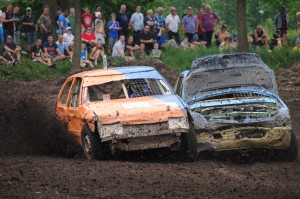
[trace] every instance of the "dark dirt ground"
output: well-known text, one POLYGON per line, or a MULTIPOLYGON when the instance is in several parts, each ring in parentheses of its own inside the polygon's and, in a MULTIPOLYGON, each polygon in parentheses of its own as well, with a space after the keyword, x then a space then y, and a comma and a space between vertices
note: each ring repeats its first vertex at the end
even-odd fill
MULTIPOLYGON (((67 132, 56 122, 54 113, 56 96, 64 80, 47 80, 32 82, 25 82, 0 80, 0 198, 300 198, 300 158, 294 163, 282 161, 273 154, 266 155, 262 154, 222 154, 199 160, 193 163, 187 163, 175 154, 164 151, 151 151, 135 153, 128 153, 109 161, 88 161, 82 155, 81 150, 68 136, 67 132)), ((300 144, 300 75, 300 62, 291 68, 278 71, 277 75, 281 97, 289 106, 292 118, 293 128, 300 144)), ((179 73, 175 71, 171 71, 160 63, 153 63, 173 86, 179 73)), ((142 62, 137 65, 146 65, 150 63, 142 62)))

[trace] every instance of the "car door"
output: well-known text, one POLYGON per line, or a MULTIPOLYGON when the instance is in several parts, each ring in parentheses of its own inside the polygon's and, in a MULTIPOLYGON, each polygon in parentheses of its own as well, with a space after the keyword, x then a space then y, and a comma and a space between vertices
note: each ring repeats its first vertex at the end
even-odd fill
POLYGON ((70 90, 73 80, 73 78, 72 78, 68 80, 64 83, 64 84, 60 93, 59 94, 57 102, 56 111, 56 113, 57 119, 66 125, 69 121, 68 112, 68 108, 69 96, 70 90))
POLYGON ((68 115, 69 119, 68 126, 68 131, 74 134, 79 137, 81 133, 84 123, 81 118, 82 112, 85 110, 79 106, 81 106, 82 81, 82 79, 80 78, 75 78, 73 83, 72 86, 70 94, 70 102, 68 106, 68 115))

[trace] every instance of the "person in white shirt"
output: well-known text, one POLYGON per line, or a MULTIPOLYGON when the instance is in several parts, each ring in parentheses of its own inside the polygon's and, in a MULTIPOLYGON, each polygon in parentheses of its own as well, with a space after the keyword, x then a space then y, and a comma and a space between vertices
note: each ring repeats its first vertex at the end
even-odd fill
POLYGON ((138 43, 138 38, 140 33, 144 28, 144 17, 142 13, 141 12, 141 6, 137 6, 136 8, 136 12, 133 14, 132 15, 130 21, 130 25, 133 29, 134 42, 137 43, 138 43))
POLYGON ((112 57, 115 58, 120 58, 120 57, 125 59, 125 61, 133 61, 135 60, 134 57, 125 56, 125 36, 123 35, 121 35, 118 41, 114 44, 113 48, 112 57))
POLYGON ((173 36, 177 44, 180 44, 179 27, 180 29, 180 19, 178 15, 176 15, 176 9, 175 7, 171 7, 170 10, 171 13, 167 16, 165 21, 165 25, 168 30, 168 34, 169 40, 173 39, 173 36))
POLYGON ((74 45, 74 34, 73 36, 71 27, 67 27, 66 29, 66 33, 63 34, 63 41, 66 42, 70 49, 72 49, 74 45))

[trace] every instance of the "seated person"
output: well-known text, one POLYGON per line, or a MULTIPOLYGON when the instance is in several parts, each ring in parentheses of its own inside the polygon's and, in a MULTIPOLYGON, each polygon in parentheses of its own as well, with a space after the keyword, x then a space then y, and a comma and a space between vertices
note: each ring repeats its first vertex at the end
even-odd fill
POLYGON ((183 49, 193 48, 197 47, 193 44, 189 43, 188 38, 186 35, 180 45, 180 47, 184 48, 183 49))
POLYGON ((68 46, 66 42, 63 41, 63 36, 61 35, 58 36, 58 42, 57 40, 56 44, 62 54, 65 55, 65 59, 70 58, 68 59, 72 62, 73 55, 73 51, 70 51, 68 46))
POLYGON ((296 45, 293 49, 292 48, 293 52, 297 52, 300 53, 300 38, 297 38, 296 41, 296 45))
POLYGON ((283 47, 288 46, 288 41, 286 33, 285 35, 284 33, 280 39, 278 39, 276 48, 280 48, 283 47))
POLYGON ((82 68, 86 68, 88 65, 92 67, 94 67, 94 66, 90 60, 88 60, 88 53, 86 48, 86 44, 82 43, 84 44, 81 44, 80 60, 80 65, 82 68))
POLYGON ((94 33, 92 33, 92 29, 91 27, 87 27, 85 32, 81 35, 81 38, 82 42, 86 43, 87 45, 92 46, 92 47, 96 45, 97 43, 96 37, 94 33))
POLYGON ((46 58, 44 57, 44 53, 42 47, 42 41, 41 39, 37 39, 35 43, 35 45, 33 45, 30 52, 30 56, 32 61, 41 63, 46 65, 50 67, 51 68, 55 68, 56 66, 56 65, 51 63, 51 58, 46 58))
POLYGON ((140 48, 138 52, 140 58, 145 58, 146 57, 145 44, 141 43, 140 46, 140 48))
POLYGON ((299 34, 295 41, 295 45, 296 45, 298 37, 299 39, 300 37, 300 32, 299 34))
POLYGON ((128 56, 134 57, 134 52, 139 50, 140 48, 141 47, 134 43, 134 41, 133 36, 130 35, 128 38, 127 42, 125 44, 125 55, 128 56))
POLYGON ((223 41, 220 45, 219 48, 221 52, 228 51, 232 50, 232 49, 236 48, 236 46, 234 42, 233 41, 232 37, 228 36, 230 37, 225 37, 223 41))
POLYGON ((93 60, 94 60, 94 64, 97 65, 98 63, 98 61, 100 61, 104 58, 105 54, 105 52, 101 42, 98 42, 96 46, 92 48, 91 54, 90 55, 90 59, 93 60))
POLYGON ((224 24, 221 26, 221 31, 217 34, 217 38, 216 42, 218 46, 219 45, 225 40, 223 39, 230 36, 228 31, 227 30, 227 26, 228 25, 224 24))
POLYGON ((205 48, 206 48, 207 41, 206 43, 206 41, 202 41, 200 40, 199 42, 198 38, 198 34, 194 34, 192 44, 194 44, 196 46, 201 46, 205 48))
POLYGON ((159 31, 156 35, 156 40, 159 46, 159 48, 161 48, 163 44, 167 42, 168 38, 166 34, 165 35, 165 30, 163 27, 159 29, 159 31))
POLYGON ((2 56, 0 54, 0 61, 1 65, 3 60, 6 64, 10 64, 12 65, 15 64, 10 61, 6 59, 2 56))
POLYGON ((134 57, 125 56, 125 36, 123 35, 121 35, 118 41, 114 44, 113 48, 112 57, 115 58, 121 57, 125 59, 125 61, 133 61, 135 60, 134 57))
POLYGON ((140 43, 146 44, 145 45, 145 50, 148 55, 149 53, 153 48, 153 45, 155 41, 154 37, 154 33, 153 35, 149 30, 150 29, 149 25, 147 25, 143 28, 145 29, 140 33, 139 38, 140 43))
POLYGON ((46 41, 43 45, 44 52, 44 56, 45 58, 49 58, 54 61, 66 59, 66 56, 61 53, 56 43, 54 42, 53 41, 53 36, 51 35, 49 35, 47 39, 47 43, 46 41))
POLYGON ((265 34, 261 37, 260 43, 259 41, 257 44, 257 49, 261 47, 263 47, 269 51, 270 51, 269 40, 268 36, 265 34))
POLYGON ((151 56, 155 58, 158 58, 159 59, 161 55, 161 50, 158 49, 159 47, 158 43, 154 43, 154 48, 151 52, 151 56))
POLYGON ((8 34, 6 42, 4 44, 4 57, 6 58, 14 64, 16 63, 20 63, 21 64, 20 58, 21 56, 21 47, 17 45, 13 42, 12 37, 13 36, 9 35, 8 34))
POLYGON ((71 27, 67 27, 66 29, 66 33, 63 34, 63 41, 66 42, 70 50, 71 49, 72 49, 74 45, 74 34, 73 36, 71 27))
POLYGON ((253 33, 252 35, 253 41, 253 43, 256 47, 257 45, 259 46, 261 42, 262 38, 263 35, 266 34, 264 30, 263 31, 262 26, 258 25, 256 29, 253 33))

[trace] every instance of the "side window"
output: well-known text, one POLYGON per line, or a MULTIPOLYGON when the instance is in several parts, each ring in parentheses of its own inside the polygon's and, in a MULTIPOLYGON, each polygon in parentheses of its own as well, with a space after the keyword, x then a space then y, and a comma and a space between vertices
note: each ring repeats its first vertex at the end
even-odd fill
POLYGON ((82 81, 81 78, 76 78, 74 84, 73 88, 72 89, 71 99, 70 106, 73 107, 78 107, 79 103, 80 92, 81 82, 82 81))
POLYGON ((182 94, 182 85, 184 76, 180 76, 177 84, 176 90, 177 96, 178 94, 181 98, 182 94))
POLYGON ((67 103, 67 99, 70 87, 71 87, 72 80, 71 80, 68 82, 67 83, 64 88, 61 96, 59 101, 60 101, 61 104, 65 104, 67 103))

